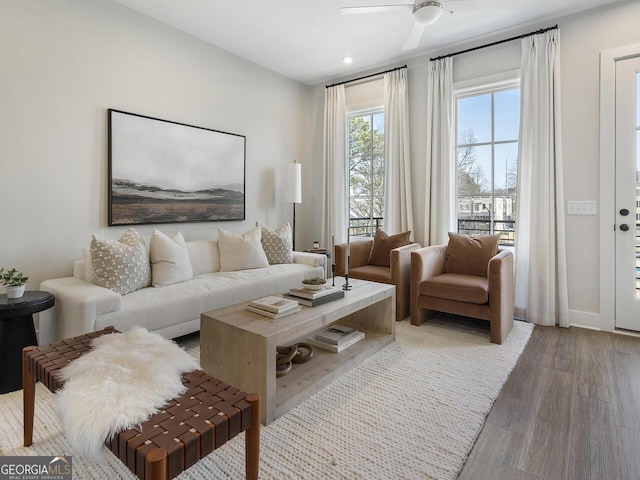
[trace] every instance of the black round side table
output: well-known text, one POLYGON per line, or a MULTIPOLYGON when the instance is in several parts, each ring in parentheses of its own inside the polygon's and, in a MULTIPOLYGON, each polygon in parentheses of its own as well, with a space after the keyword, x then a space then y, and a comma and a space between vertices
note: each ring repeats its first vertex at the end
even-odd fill
POLYGON ((43 291, 26 291, 21 298, 9 299, 6 294, 0 295, 0 394, 11 392, 22 388, 22 349, 27 346, 37 345, 37 339, 32 314, 48 309, 55 304, 55 298, 53 294, 43 291))

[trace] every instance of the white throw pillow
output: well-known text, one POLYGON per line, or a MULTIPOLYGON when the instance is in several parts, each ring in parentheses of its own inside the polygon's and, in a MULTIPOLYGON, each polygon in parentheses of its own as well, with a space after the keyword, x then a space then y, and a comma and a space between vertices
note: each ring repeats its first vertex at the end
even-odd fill
POLYGON ((182 282, 192 279, 193 271, 184 239, 180 231, 170 238, 155 228, 151 238, 149 251, 151 264, 152 284, 155 287, 160 287, 182 282))
POLYGON ((193 269, 193 276, 218 272, 220 269, 220 264, 218 244, 217 240, 194 240, 186 243, 187 250, 189 254, 189 258, 193 269))
POLYGON ((148 286, 150 282, 150 270, 149 255, 144 241, 132 227, 117 241, 107 239, 94 233, 90 246, 92 264, 95 274, 95 284, 112 290, 123 295, 148 286))
POLYGON ((268 267, 269 264, 261 243, 261 231, 260 227, 254 227, 244 234, 241 235, 218 228, 218 243, 220 254, 220 261, 221 271, 232 271, 257 268, 268 267))
POLYGON ((286 222, 274 231, 259 222, 255 224, 261 228, 261 242, 269 263, 270 264, 286 264, 293 263, 294 259, 292 243, 292 232, 290 224, 286 222))

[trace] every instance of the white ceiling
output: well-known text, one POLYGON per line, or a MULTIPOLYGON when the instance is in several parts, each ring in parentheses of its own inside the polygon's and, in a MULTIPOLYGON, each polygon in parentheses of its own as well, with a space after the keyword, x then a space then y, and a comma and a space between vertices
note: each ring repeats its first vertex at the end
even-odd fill
POLYGON ((436 23, 427 27, 417 49, 403 52, 402 47, 413 25, 413 20, 409 10, 405 11, 363 15, 341 15, 339 7, 348 6, 412 3, 411 0, 175 0, 112 0, 230 52, 291 78, 310 85, 441 49, 446 46, 463 43, 521 26, 554 20, 566 15, 612 3, 619 0, 470 0, 452 2, 449 8, 461 8, 456 12, 447 14, 447 0, 442 0, 445 11, 436 23), (341 60, 347 54, 355 58, 351 65, 344 65, 341 60))

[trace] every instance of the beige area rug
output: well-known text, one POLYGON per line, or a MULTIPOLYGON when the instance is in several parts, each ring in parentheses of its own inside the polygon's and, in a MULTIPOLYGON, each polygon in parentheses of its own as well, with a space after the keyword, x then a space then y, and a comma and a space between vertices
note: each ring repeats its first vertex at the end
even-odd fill
MULTIPOLYGON (((406 320, 397 324, 397 341, 348 372, 314 396, 262 430, 260 460, 260 479, 345 479, 454 479, 462 467, 484 423, 486 416, 531 335, 532 325, 518 322, 504 344, 500 346, 489 343, 488 330, 460 320, 431 321, 419 327, 412 326, 406 320)), ((0 395, 0 453, 6 455, 74 455, 62 434, 54 409, 52 393, 38 383, 33 447, 22 448, 22 391, 0 395)), ((183 479, 244 479, 244 435, 243 433, 179 476, 183 479)), ((95 464, 77 455, 73 456, 73 479, 136 478, 109 452, 105 464, 95 464)))

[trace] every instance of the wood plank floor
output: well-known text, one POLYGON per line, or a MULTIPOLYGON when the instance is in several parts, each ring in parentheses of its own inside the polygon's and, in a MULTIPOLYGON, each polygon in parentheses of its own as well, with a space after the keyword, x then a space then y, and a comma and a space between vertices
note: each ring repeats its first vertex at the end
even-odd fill
POLYGON ((553 480, 558 479, 595 480, 640 479, 640 338, 576 328, 535 327, 531 339, 491 410, 484 427, 460 475, 461 480, 553 480))

